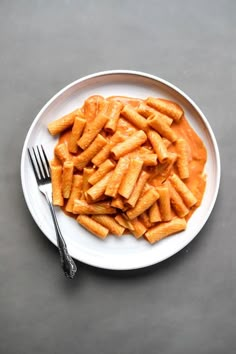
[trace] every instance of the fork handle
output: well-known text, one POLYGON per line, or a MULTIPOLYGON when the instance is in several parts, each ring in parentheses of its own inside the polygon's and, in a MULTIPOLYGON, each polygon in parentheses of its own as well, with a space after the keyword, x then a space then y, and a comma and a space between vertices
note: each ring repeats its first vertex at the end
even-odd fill
POLYGON ((48 194, 44 194, 46 195, 46 199, 48 203, 52 217, 56 233, 59 252, 60 253, 61 265, 66 277, 71 278, 71 280, 74 276, 77 270, 76 264, 75 263, 71 256, 69 255, 65 241, 60 230, 55 211, 52 203, 49 198, 48 194))

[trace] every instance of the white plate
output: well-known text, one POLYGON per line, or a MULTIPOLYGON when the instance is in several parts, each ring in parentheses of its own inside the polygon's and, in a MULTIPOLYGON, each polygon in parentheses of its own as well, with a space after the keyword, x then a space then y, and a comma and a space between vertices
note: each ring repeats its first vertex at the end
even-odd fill
POLYGON ((106 96, 118 95, 145 98, 149 96, 165 97, 178 102, 183 107, 188 120, 204 142, 207 149, 208 157, 205 169, 207 176, 207 182, 206 189, 201 207, 197 209, 191 218, 185 231, 165 239, 153 245, 142 239, 136 240, 133 236, 129 235, 119 238, 110 235, 106 240, 101 240, 84 229, 73 219, 68 217, 58 208, 57 214, 62 233, 67 243, 69 252, 74 258, 91 265, 102 268, 117 270, 124 270, 140 268, 160 262, 175 254, 188 244, 199 232, 207 220, 213 208, 218 192, 220 177, 220 159, 217 145, 214 135, 206 118, 194 102, 178 88, 164 80, 151 75, 139 72, 123 71, 108 71, 87 76, 72 83, 55 95, 42 109, 34 120, 26 137, 22 153, 21 166, 21 178, 23 191, 27 205, 35 221, 43 232, 53 244, 56 244, 56 238, 49 210, 45 200, 38 189, 27 154, 27 147, 42 144, 45 148, 47 155, 51 160, 57 139, 50 136, 47 130, 47 123, 69 112, 82 105, 84 100, 91 95, 98 94, 106 96))

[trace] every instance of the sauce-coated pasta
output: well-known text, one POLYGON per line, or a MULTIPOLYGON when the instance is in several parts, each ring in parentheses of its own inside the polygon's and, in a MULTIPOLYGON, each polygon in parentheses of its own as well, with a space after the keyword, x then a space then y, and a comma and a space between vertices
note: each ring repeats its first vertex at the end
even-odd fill
POLYGON ((97 95, 86 99, 83 106, 78 108, 65 116, 49 123, 48 130, 53 135, 60 134, 54 153, 54 158, 51 164, 52 169, 53 197, 54 204, 61 206, 67 215, 75 218, 81 225, 94 234, 103 239, 110 233, 119 236, 130 232, 137 238, 143 237, 152 244, 168 236, 181 231, 187 227, 187 222, 193 213, 200 205, 205 191, 206 177, 204 173, 204 169, 207 158, 207 153, 203 142, 190 125, 181 106, 176 103, 162 98, 149 97, 145 100, 119 96, 105 98, 97 95))

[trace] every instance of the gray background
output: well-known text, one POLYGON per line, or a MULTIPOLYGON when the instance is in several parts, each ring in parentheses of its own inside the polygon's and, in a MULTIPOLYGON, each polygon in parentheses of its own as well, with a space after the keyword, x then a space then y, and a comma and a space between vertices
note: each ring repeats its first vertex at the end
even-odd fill
POLYGON ((236 349, 236 284, 235 187, 233 183, 235 179, 236 77, 235 22, 236 4, 235 0, 209 1, 68 1, 7 1, 0 0, 0 117, 1 121, 0 158, 1 223, 0 236, 0 353, 77 353, 102 354, 161 353, 165 354, 180 353, 234 353, 236 349), (108 69, 131 69, 144 71, 164 78, 177 85, 197 102, 207 117, 217 138, 221 154, 222 174, 220 191, 214 210, 204 228, 190 245, 172 258, 158 265, 138 271, 116 272, 101 270, 79 263, 80 273, 74 281, 65 280, 60 270, 57 251, 36 226, 26 207, 20 185, 20 163, 21 151, 26 134, 36 114, 52 95, 72 81, 87 74, 108 69))

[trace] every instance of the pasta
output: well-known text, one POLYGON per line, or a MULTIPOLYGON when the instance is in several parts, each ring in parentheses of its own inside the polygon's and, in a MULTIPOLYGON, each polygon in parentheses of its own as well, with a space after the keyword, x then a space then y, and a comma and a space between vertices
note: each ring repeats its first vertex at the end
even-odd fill
POLYGON ((76 116, 74 120, 74 123, 72 129, 71 135, 68 142, 68 148, 69 152, 73 153, 77 153, 79 149, 78 150, 78 145, 77 143, 81 135, 85 125, 86 121, 85 119, 79 116, 76 116))
POLYGON ((127 170, 129 165, 129 159, 128 159, 124 157, 122 158, 120 158, 113 173, 105 190, 105 194, 106 196, 115 197, 117 196, 118 191, 122 178, 122 177, 127 170))
POLYGON ((94 95, 86 99, 83 106, 61 118, 49 123, 48 130, 53 135, 60 134, 59 140, 54 150, 54 157, 51 163, 52 191, 53 204, 59 206, 69 215, 75 218, 79 224, 100 238, 105 239, 110 233, 119 237, 127 233, 133 234, 135 238, 142 238, 152 244, 161 240, 166 237, 183 230, 187 227, 187 221, 201 203, 206 183, 204 168, 207 156, 204 144, 191 127, 184 115, 183 110, 177 103, 149 96, 146 100, 123 97, 113 97, 105 98, 99 95, 94 95))
POLYGON ((123 142, 119 143, 116 145, 111 149, 111 153, 113 158, 118 159, 121 157, 134 150, 138 147, 142 145, 147 139, 147 137, 145 133, 141 130, 136 132, 131 136, 129 137, 123 142))
POLYGON ((90 184, 94 185, 95 184, 100 180, 110 171, 115 168, 115 163, 108 159, 100 165, 98 169, 91 175, 88 180, 90 184))
POLYGON ((55 154, 55 156, 61 161, 62 165, 65 161, 70 160, 70 155, 69 153, 67 144, 63 143, 56 145, 54 152, 55 154))
POLYGON ((86 193, 91 186, 91 184, 89 182, 89 178, 93 175, 94 171, 92 168, 84 168, 83 171, 83 175, 82 192, 81 198, 82 200, 86 200, 87 199, 87 195, 86 193))
POLYGON ((61 187, 62 179, 62 167, 60 166, 52 166, 51 164, 51 171, 52 189, 52 198, 53 204, 59 206, 63 206, 64 204, 64 199, 62 193, 62 185, 61 187))
POLYGON ((150 208, 159 197, 159 193, 153 188, 149 190, 139 199, 139 200, 135 206, 135 207, 127 211, 127 215, 131 220, 140 215, 145 211, 150 208))
POLYGON ((124 141, 124 137, 119 131, 112 135, 109 142, 107 142, 105 146, 96 154, 92 160, 92 163, 97 166, 99 166, 109 158, 109 155, 112 148, 118 143, 124 141))
POLYGON ((76 109, 76 110, 48 124, 48 129, 50 133, 50 134, 54 136, 59 134, 73 125, 75 117, 79 114, 79 115, 81 114, 81 110, 80 109, 76 109))
POLYGON ((109 231, 115 235, 120 236, 124 233, 125 227, 122 226, 118 223, 116 221, 113 217, 106 215, 98 215, 91 217, 100 224, 106 227, 109 231))
POLYGON ((174 233, 184 230, 186 227, 186 220, 183 218, 176 218, 178 217, 174 218, 170 221, 165 223, 160 223, 159 225, 155 226, 149 230, 145 233, 145 236, 150 243, 154 243, 174 233))
POLYGON ((159 209, 161 216, 161 220, 163 221, 167 221, 171 220, 172 216, 171 211, 170 199, 170 195, 168 186, 160 186, 162 187, 157 187, 157 191, 158 191, 160 197, 159 200, 159 209))
POLYGON ((130 207, 134 207, 136 204, 145 185, 147 181, 150 176, 146 171, 142 171, 136 184, 128 200, 126 201, 126 205, 128 205, 130 207))
POLYGON ((79 215, 76 220, 79 223, 89 231, 97 236, 102 239, 105 239, 107 236, 109 232, 109 229, 101 225, 101 224, 94 220, 90 217, 86 215, 79 215))
POLYGON ((71 192, 73 176, 73 172, 74 166, 72 161, 65 161, 63 165, 62 184, 62 193, 64 198, 69 198, 71 192))
POLYGON ((115 214, 116 212, 115 208, 112 208, 108 202, 101 202, 90 204, 83 200, 77 199, 74 202, 73 210, 73 214, 83 214, 87 215, 100 214, 115 214))
POLYGON ((148 127, 147 120, 144 118, 138 113, 136 111, 132 106, 126 105, 123 109, 121 113, 123 117, 124 117, 131 123, 139 129, 146 131, 148 127))
POLYGON ((161 214, 160 215, 160 210, 159 206, 157 202, 156 202, 150 207, 149 212, 149 218, 151 223, 154 223, 162 221, 161 214))
POLYGON ((155 151, 160 162, 163 163, 167 161, 168 157, 168 152, 166 147, 162 140, 161 136, 156 132, 153 130, 149 130, 147 134, 150 142, 152 146, 154 151, 155 151))
MULTIPOLYGON (((146 118, 147 118, 152 115, 157 113, 157 111, 153 108, 143 103, 141 103, 138 107, 137 111, 143 116, 146 118)), ((162 119, 166 124, 171 125, 173 121, 173 119, 163 114, 162 115, 162 119)))
POLYGON ((135 229, 132 222, 127 219, 128 218, 124 216, 126 215, 119 214, 115 216, 115 220, 122 226, 126 229, 134 231, 133 230, 135 229))
POLYGON ((191 191, 181 179, 175 174, 173 174, 173 175, 169 177, 170 181, 182 198, 187 207, 191 208, 191 207, 197 203, 197 199, 196 198, 191 191))
POLYGON ((176 141, 177 157, 177 159, 176 164, 178 169, 179 175, 179 176, 181 179, 185 179, 189 177, 188 155, 188 149, 186 141, 182 138, 181 138, 176 141))
POLYGON ((147 229, 143 223, 137 218, 136 218, 131 221, 133 222, 131 222, 134 229, 135 230, 132 230, 133 235, 137 238, 139 238, 144 235, 147 229))
POLYGON ((173 184, 169 183, 170 199, 171 204, 178 217, 184 217, 189 213, 189 209, 187 208, 179 194, 172 185, 173 184))
POLYGON ((106 144, 106 140, 102 135, 98 134, 94 141, 91 144, 91 145, 78 156, 74 158, 74 163, 75 167, 79 170, 82 170, 91 160, 102 147, 106 144))
POLYGON ((182 118, 184 113, 182 108, 180 106, 173 102, 168 101, 163 99, 159 99, 151 97, 148 97, 146 101, 148 105, 155 108, 158 111, 172 118, 176 121, 178 121, 182 118))
POLYGON ((121 183, 119 187, 118 193, 125 198, 128 199, 132 193, 132 190, 133 192, 137 180, 141 171, 143 163, 142 160, 138 159, 130 159, 129 166, 125 176, 122 179, 121 183))
POLYGON ((163 119, 162 114, 161 114, 157 112, 158 113, 156 113, 148 118, 147 121, 150 126, 154 129, 163 137, 172 142, 174 142, 177 140, 177 136, 175 132, 163 119))
POLYGON ((109 133, 114 133, 116 130, 118 122, 120 115, 121 110, 123 106, 121 102, 114 101, 110 101, 108 105, 107 111, 107 115, 109 118, 109 119, 105 126, 104 130, 109 133))
POLYGON ((68 212, 73 212, 73 208, 75 200, 80 198, 82 194, 82 191, 83 179, 81 175, 73 175, 72 186, 70 196, 67 202, 65 209, 68 212))
POLYGON ((104 111, 101 111, 91 123, 84 132, 80 139, 79 138, 78 144, 84 151, 91 143, 99 133, 108 120, 108 118, 104 111))

